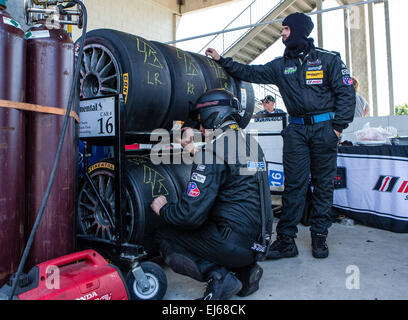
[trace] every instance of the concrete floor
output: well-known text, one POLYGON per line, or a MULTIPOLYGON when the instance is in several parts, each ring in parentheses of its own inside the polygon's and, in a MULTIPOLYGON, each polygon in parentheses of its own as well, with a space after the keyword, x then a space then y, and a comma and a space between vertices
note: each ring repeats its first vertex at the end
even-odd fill
MULTIPOLYGON (((325 259, 314 259, 311 253, 309 228, 299 224, 298 237, 296 241, 299 251, 299 256, 291 258, 264 261, 260 263, 264 271, 259 290, 248 297, 243 298, 236 296, 232 300, 279 300, 283 299, 298 300, 371 300, 408 299, 408 251, 406 247, 408 243, 408 234, 400 234, 359 225, 348 226, 335 222, 329 230, 328 244, 330 252, 329 257, 325 259)), ((205 289, 205 284, 175 273, 169 267, 164 267, 168 280, 168 287, 164 300, 192 300, 202 296, 205 289)))

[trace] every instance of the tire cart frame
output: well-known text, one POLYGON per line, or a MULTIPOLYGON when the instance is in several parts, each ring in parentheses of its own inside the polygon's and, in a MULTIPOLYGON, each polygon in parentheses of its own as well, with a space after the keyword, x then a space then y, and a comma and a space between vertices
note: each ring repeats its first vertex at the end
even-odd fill
MULTIPOLYGON (((107 240, 92 236, 76 233, 76 246, 82 249, 91 248, 99 252, 110 260, 122 270, 129 270, 126 281, 132 298, 143 300, 160 299, 164 296, 167 288, 167 282, 165 274, 160 266, 152 262, 140 262, 147 255, 142 245, 126 243, 125 234, 125 223, 124 218, 126 199, 126 183, 125 139, 127 135, 124 130, 124 100, 121 94, 80 100, 83 105, 91 103, 90 116, 87 116, 84 123, 81 119, 79 140, 84 143, 84 178, 88 182, 102 210, 102 213, 111 226, 114 234, 114 241, 107 240), (114 151, 115 175, 114 184, 115 204, 115 217, 113 217, 105 205, 93 181, 88 172, 88 161, 91 156, 92 144, 103 146, 113 146, 114 151), (109 100, 114 103, 113 109, 111 102, 107 110, 101 100, 109 100), (81 125, 91 130, 81 136, 81 125), (153 280, 156 294, 152 294, 153 280)), ((133 140, 137 139, 138 133, 129 133, 133 140)), ((87 112, 87 108, 81 108, 79 114, 87 112)), ((78 230, 78 215, 76 215, 76 223, 75 230, 78 230)))

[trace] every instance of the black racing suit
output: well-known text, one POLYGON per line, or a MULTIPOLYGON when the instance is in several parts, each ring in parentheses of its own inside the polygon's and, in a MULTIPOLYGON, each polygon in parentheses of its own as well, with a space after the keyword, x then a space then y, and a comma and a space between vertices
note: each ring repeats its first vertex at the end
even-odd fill
POLYGON ((303 214, 309 178, 311 173, 313 189, 311 208, 311 233, 327 234, 332 221, 330 216, 334 187, 333 183, 336 170, 338 138, 333 129, 342 132, 353 119, 355 106, 355 92, 347 68, 340 58, 338 54, 317 48, 312 48, 308 54, 296 58, 280 57, 264 65, 246 65, 235 62, 230 58, 220 58, 219 63, 232 76, 248 82, 270 84, 276 85, 279 89, 290 117, 290 123, 282 132, 284 144, 283 149, 284 183, 283 209, 277 229, 278 234, 295 237, 297 232, 297 225, 303 214), (311 124, 309 116, 326 114, 334 111, 334 119, 311 124), (306 124, 296 124, 291 117, 304 118, 306 124))
MULTIPOLYGON (((160 216, 165 222, 165 227, 161 229, 157 238, 171 245, 172 249, 195 260, 199 266, 203 275, 201 280, 205 280, 208 273, 214 268, 221 266, 230 269, 245 267, 255 262, 255 253, 251 248, 254 242, 258 242, 261 231, 261 215, 260 184, 257 178, 256 170, 248 169, 248 166, 253 167, 266 168, 262 151, 255 139, 247 137, 242 130, 228 128, 207 144, 195 157, 195 162, 192 167, 191 176, 185 191, 177 203, 169 203, 160 209, 160 216), (251 158, 245 156, 251 145, 257 147, 251 158)), ((269 204, 267 210, 269 216, 267 229, 270 234, 272 227, 272 210, 269 196, 269 204)), ((269 185, 261 191, 269 195, 269 185)), ((267 180, 266 170, 261 172, 263 178, 267 180)))

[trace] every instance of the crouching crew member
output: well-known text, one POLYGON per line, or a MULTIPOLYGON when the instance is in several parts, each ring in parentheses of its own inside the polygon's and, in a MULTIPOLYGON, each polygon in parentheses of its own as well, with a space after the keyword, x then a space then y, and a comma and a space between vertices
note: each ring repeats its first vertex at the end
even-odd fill
MULTIPOLYGON (((239 101, 228 91, 221 89, 214 89, 204 93, 190 111, 190 117, 198 122, 200 130, 207 139, 205 146, 196 152, 189 182, 178 203, 168 203, 164 196, 157 197, 151 204, 151 209, 165 221, 156 237, 160 245, 160 251, 166 262, 174 271, 202 282, 208 282, 203 298, 219 300, 229 299, 236 294, 243 296, 249 295, 258 289, 263 270, 256 262, 265 256, 269 241, 272 227, 272 214, 270 194, 263 152, 254 139, 244 134, 237 124, 240 119, 239 113, 240 109, 239 101)), ((191 139, 187 138, 182 141, 183 146, 191 145, 191 139)))

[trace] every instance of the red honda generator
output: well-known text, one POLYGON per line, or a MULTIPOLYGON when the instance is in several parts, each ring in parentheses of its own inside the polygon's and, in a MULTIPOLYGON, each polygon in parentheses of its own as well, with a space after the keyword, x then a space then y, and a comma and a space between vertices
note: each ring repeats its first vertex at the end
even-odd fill
MULTIPOLYGON (((86 250, 80 252, 74 253, 41 263, 32 268, 28 273, 20 276, 18 282, 13 299, 16 300, 128 300, 129 295, 122 275, 120 271, 117 267, 110 264, 99 254, 93 250, 86 250)), ((8 299, 12 289, 12 281, 17 281, 13 278, 0 289, 0 299, 8 299)))

